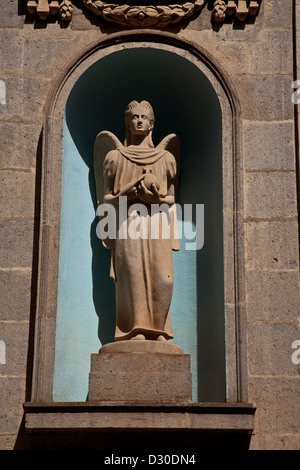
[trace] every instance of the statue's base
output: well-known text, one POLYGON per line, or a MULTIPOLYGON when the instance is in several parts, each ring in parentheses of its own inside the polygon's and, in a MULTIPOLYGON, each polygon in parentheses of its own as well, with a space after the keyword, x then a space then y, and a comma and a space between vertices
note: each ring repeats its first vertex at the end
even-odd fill
POLYGON ((117 352, 126 353, 132 353, 136 352, 143 353, 153 353, 176 354, 183 354, 183 350, 175 344, 169 341, 163 341, 141 340, 124 340, 103 345, 99 351, 99 353, 119 353, 117 352))
POLYGON ((91 354, 91 370, 89 376, 89 388, 88 401, 103 401, 152 402, 156 403, 163 402, 192 402, 192 378, 190 370, 190 355, 184 355, 181 348, 171 342, 129 340, 104 345, 97 354, 91 354))

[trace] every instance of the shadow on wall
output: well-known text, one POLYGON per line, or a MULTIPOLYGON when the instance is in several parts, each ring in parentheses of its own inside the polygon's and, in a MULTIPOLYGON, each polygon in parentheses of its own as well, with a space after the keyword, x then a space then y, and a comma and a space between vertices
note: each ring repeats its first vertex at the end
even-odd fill
MULTIPOLYGON (((189 348, 194 348, 192 354, 196 376, 200 373, 205 379, 199 389, 198 401, 223 401, 225 397, 224 328, 222 201, 222 163, 221 112, 218 98, 209 81, 193 64, 178 55, 157 49, 137 48, 114 53, 91 66, 81 77, 71 91, 66 108, 66 124, 79 154, 89 169, 88 181, 91 201, 96 212, 96 196, 93 167, 93 148, 96 135, 103 130, 111 130, 122 142, 125 136, 124 109, 131 100, 148 100, 153 106, 156 118, 153 138, 155 146, 168 134, 174 132, 180 136, 182 150, 178 202, 182 204, 205 204, 205 240, 203 249, 193 253, 182 250, 174 255, 175 282, 171 310, 175 341, 188 353, 189 348)), ((98 335, 102 345, 114 340, 114 283, 109 277, 111 252, 103 247, 96 234, 97 217, 90 226, 90 243, 92 251, 92 286, 94 307, 99 319, 98 335)), ((191 223, 195 224, 195 210, 191 223)))
MULTIPOLYGON (((114 341, 115 324, 112 318, 112 314, 115 310, 115 288, 113 280, 109 276, 111 257, 111 251, 104 248, 96 233, 96 229, 98 222, 98 217, 96 217, 91 225, 90 237, 92 253, 92 268, 93 290, 93 300, 96 312, 99 319, 98 334, 101 344, 103 345, 114 341), (100 259, 102 263, 98 263, 100 259)), ((90 177, 94 179, 94 175, 93 171, 90 171, 90 177)), ((96 202, 94 202, 94 206, 96 206, 96 202)), ((93 194, 95 189, 93 187, 93 194)))

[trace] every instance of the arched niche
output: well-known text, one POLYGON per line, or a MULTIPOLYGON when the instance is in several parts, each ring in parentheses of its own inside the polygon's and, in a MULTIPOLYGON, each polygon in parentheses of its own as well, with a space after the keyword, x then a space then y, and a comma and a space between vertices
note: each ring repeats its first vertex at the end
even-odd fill
POLYGON ((46 359, 41 340, 37 343, 41 356, 36 359, 34 395, 57 401, 82 401, 86 400, 90 358, 90 354, 97 352, 101 345, 113 340, 114 318, 114 285, 108 276, 110 252, 104 249, 96 236, 95 195, 93 168, 93 144, 98 131, 108 129, 122 139, 124 135, 124 108, 131 99, 146 99, 152 103, 156 116, 154 139, 156 144, 168 133, 175 132, 180 136, 182 148, 178 200, 180 204, 191 204, 193 208, 192 220, 186 220, 185 224, 195 226, 195 204, 204 204, 204 246, 198 251, 185 249, 186 239, 181 239, 181 251, 174 254, 175 281, 171 312, 176 344, 182 346, 186 354, 191 354, 193 379, 193 397, 195 401, 238 401, 243 399, 244 361, 240 347, 243 343, 242 316, 242 241, 238 232, 240 210, 236 186, 241 183, 236 134, 237 118, 235 104, 229 88, 219 71, 204 53, 168 36, 149 33, 135 37, 132 42, 129 33, 119 45, 103 44, 92 49, 73 64, 49 102, 44 141, 46 161, 44 171, 45 202, 42 213, 41 258, 49 268, 47 274, 44 268, 40 277, 39 304, 48 305, 47 310, 40 311, 39 334, 51 349, 51 356, 46 359), (43 370, 51 371, 52 381, 45 384, 41 381, 43 370), (51 248, 51 240, 55 247, 51 261, 46 254, 51 248))

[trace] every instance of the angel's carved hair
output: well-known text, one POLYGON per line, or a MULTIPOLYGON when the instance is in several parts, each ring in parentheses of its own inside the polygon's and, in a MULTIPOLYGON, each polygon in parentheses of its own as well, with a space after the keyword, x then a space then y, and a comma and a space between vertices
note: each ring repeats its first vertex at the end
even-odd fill
MULTIPOLYGON (((125 117, 126 131, 126 135, 125 139, 124 146, 129 146, 130 144, 131 139, 130 132, 129 132, 127 124, 130 117, 133 113, 134 108, 138 106, 140 106, 144 107, 149 110, 150 114, 150 119, 154 126, 155 120, 155 118, 153 109, 150 103, 149 102, 144 100, 140 102, 133 100, 127 106, 125 110, 125 117)), ((154 145, 152 141, 152 132, 151 130, 150 139, 150 146, 154 148, 154 145)))
POLYGON ((144 107, 150 111, 150 117, 151 121, 155 122, 154 112, 152 107, 150 103, 149 102, 144 100, 139 103, 138 101, 134 100, 127 105, 127 106, 125 110, 125 122, 133 112, 133 109, 137 107, 138 106, 140 106, 144 107))

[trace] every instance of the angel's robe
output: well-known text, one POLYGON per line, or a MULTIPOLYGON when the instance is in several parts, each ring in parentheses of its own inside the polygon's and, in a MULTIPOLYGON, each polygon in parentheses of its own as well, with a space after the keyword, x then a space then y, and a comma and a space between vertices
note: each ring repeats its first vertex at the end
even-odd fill
MULTIPOLYGON (((172 250, 179 250, 179 239, 174 238, 176 219, 173 212, 170 217, 165 211, 151 216, 151 204, 143 204, 147 209, 147 213, 142 222, 140 213, 136 212, 128 216, 125 222, 128 230, 131 223, 139 224, 146 223, 149 229, 147 238, 132 238, 129 233, 124 237, 124 227, 117 225, 117 232, 116 239, 104 242, 104 246, 112 249, 111 274, 115 282, 116 292, 116 322, 115 341, 126 340, 140 333, 144 334, 147 339, 155 339, 161 334, 167 339, 173 338, 170 316, 170 309, 173 287, 173 267, 172 250), (169 238, 163 238, 161 232, 158 238, 151 237, 151 220, 156 217, 155 224, 164 224, 167 218, 171 225, 169 238)), ((176 176, 176 161, 173 155, 164 149, 144 148, 130 146, 117 148, 114 152, 109 152, 104 160, 103 169, 104 182, 112 188, 112 196, 118 197, 122 190, 128 183, 138 181, 144 172, 152 172, 157 178, 159 182, 159 193, 165 196, 173 193, 171 189, 176 176)), ((131 205, 144 203, 136 197, 127 200, 126 213, 130 212, 131 205)), ((119 219, 119 213, 121 209, 117 204, 117 222, 119 219)))

